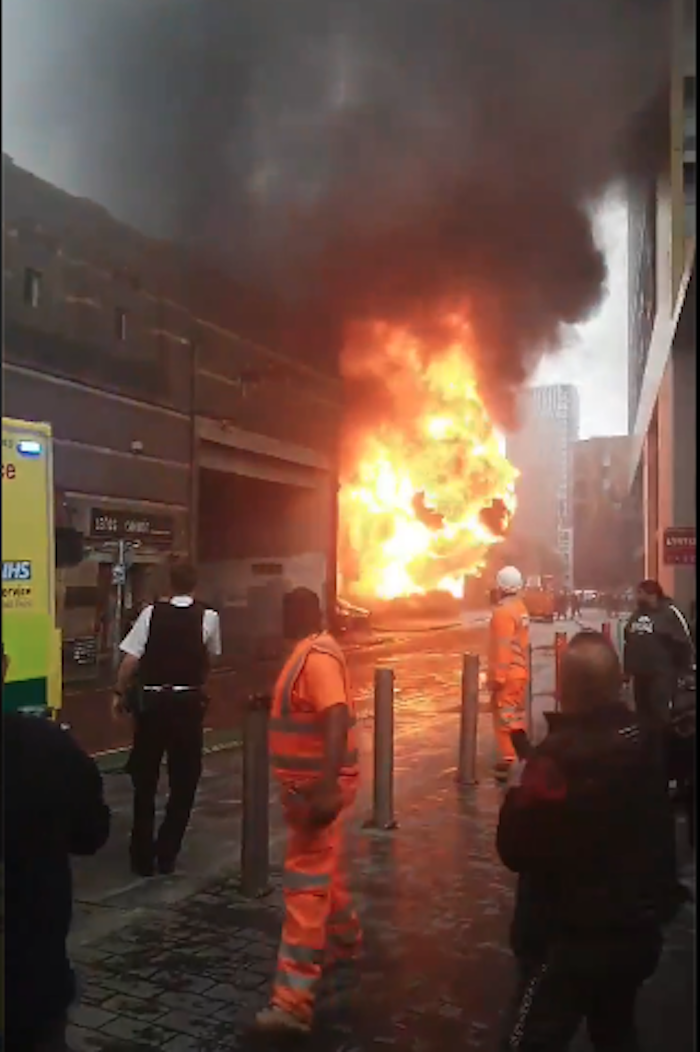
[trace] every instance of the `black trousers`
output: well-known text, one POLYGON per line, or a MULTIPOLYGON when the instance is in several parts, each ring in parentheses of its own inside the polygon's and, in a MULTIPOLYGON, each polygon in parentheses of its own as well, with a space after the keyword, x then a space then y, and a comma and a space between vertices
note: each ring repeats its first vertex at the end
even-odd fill
POLYGON ((676 684, 675 677, 671 674, 641 675, 633 677, 633 689, 634 703, 637 715, 641 724, 652 729, 662 729, 668 726, 671 716, 671 705, 675 691, 676 684))
POLYGON ((149 868, 156 859, 161 867, 171 867, 175 863, 188 824, 202 769, 204 698, 198 691, 147 696, 146 708, 135 718, 134 739, 128 767, 134 789, 131 846, 132 863, 140 868, 149 868), (158 833, 154 836, 155 802, 163 756, 167 759, 169 793, 164 818, 158 833))
POLYGON ((66 1016, 62 1016, 52 1022, 30 1032, 15 1032, 10 1029, 6 1030, 4 1048, 18 1052, 71 1052, 66 1040, 67 1021, 66 1016))
POLYGON ((519 979, 515 1002, 501 1048, 503 1052, 565 1052, 584 1020, 594 1052, 639 1052, 640 1047, 635 1022, 636 1001, 641 985, 655 972, 660 956, 660 937, 615 944, 554 947, 544 962, 519 962, 519 979))

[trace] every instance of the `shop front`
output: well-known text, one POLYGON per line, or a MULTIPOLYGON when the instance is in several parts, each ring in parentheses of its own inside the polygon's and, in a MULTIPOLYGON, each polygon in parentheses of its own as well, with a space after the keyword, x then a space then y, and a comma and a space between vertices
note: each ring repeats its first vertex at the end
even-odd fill
POLYGON ((106 502, 92 503, 77 501, 67 496, 72 524, 83 533, 85 540, 85 558, 82 564, 62 573, 59 582, 59 619, 63 635, 63 675, 66 690, 108 685, 112 682, 119 652, 119 643, 142 609, 168 590, 168 563, 175 557, 186 555, 186 509, 156 508, 137 502, 126 506, 106 502))

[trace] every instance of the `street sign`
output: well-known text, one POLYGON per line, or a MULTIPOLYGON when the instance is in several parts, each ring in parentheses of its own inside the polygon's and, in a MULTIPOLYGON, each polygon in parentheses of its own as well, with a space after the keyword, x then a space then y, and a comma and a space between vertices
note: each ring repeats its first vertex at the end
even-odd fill
POLYGON ((153 515, 116 509, 90 508, 90 538, 140 541, 155 545, 171 546, 174 539, 174 524, 170 516, 153 515))
POLYGON ((663 537, 663 560, 665 565, 696 565, 696 527, 672 527, 665 529, 663 537))

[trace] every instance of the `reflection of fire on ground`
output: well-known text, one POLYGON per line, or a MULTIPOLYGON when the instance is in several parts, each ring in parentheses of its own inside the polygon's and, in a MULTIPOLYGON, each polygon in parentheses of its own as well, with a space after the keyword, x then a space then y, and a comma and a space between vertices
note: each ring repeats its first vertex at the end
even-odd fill
POLYGON ((346 447, 340 501, 340 540, 339 561, 343 592, 366 601, 438 593, 462 596, 465 576, 479 573, 492 546, 503 539, 515 507, 514 484, 517 473, 501 452, 498 436, 480 398, 469 357, 469 332, 464 325, 454 325, 454 336, 441 353, 424 356, 422 344, 407 331, 377 325, 369 335, 370 352, 351 356, 345 372, 353 379, 368 377, 388 388, 394 416, 355 429, 346 447))

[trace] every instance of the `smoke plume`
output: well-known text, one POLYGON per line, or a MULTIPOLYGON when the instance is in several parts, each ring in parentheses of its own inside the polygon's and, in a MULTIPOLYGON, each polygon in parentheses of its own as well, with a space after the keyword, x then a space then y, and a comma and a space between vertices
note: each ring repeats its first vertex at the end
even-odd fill
MULTIPOLYGON (((644 175, 656 161, 664 121, 651 122, 667 77, 667 0, 264 0, 9 0, 5 6, 41 11, 41 36, 52 48, 33 69, 17 106, 49 144, 59 138, 92 183, 92 195, 125 218, 151 231, 221 253, 241 280, 341 326, 379 318, 433 331, 449 311, 465 310, 472 326, 481 388, 500 419, 507 417, 510 399, 542 353, 554 348, 562 325, 581 321, 597 306, 605 287, 605 267, 591 228, 590 209, 613 181, 644 175)), ((37 57, 26 39, 22 62, 37 57)))

